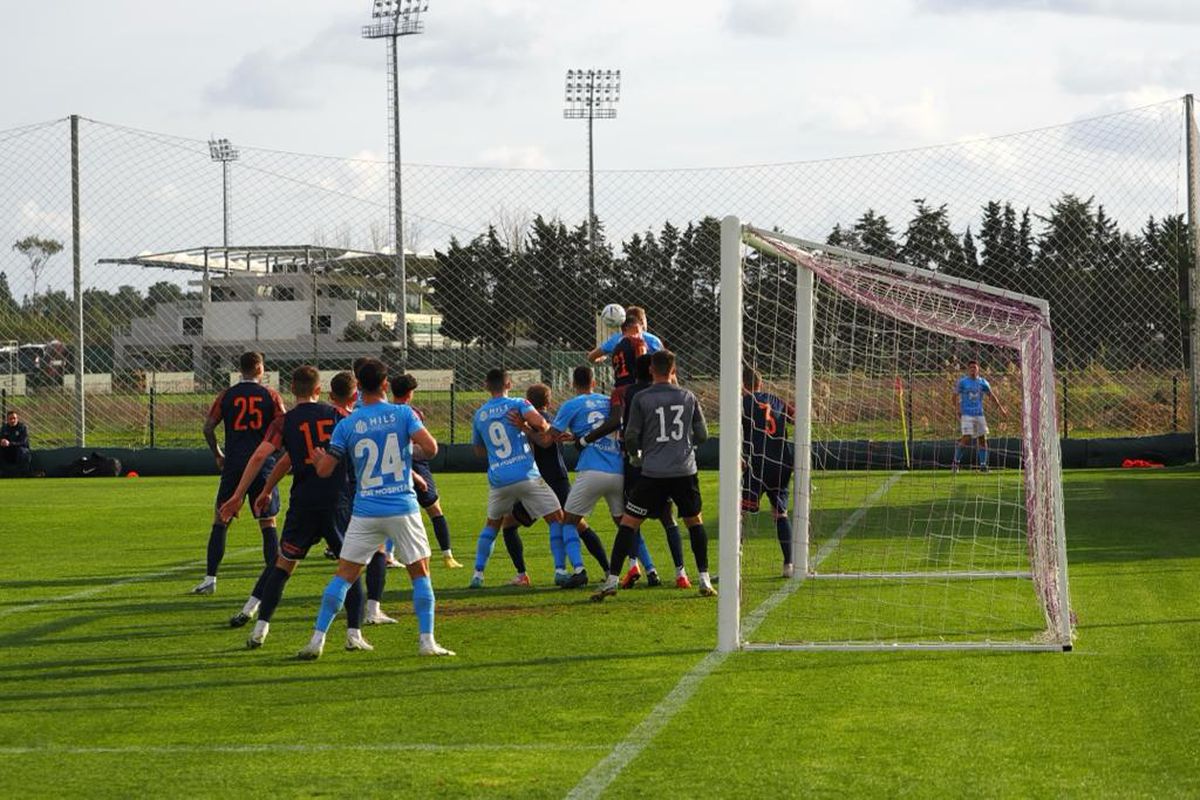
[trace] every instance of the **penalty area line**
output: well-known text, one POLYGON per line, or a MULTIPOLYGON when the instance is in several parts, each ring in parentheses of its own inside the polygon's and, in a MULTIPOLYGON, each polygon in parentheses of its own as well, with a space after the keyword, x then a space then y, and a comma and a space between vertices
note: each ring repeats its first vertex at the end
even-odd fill
MULTIPOLYGON (((113 589, 128 585, 150 581, 177 573, 205 566, 204 559, 169 568, 155 573, 132 576, 106 584, 59 597, 22 605, 0 609, 0 619, 15 613, 32 611, 99 595, 113 589)), ((260 549, 259 547, 247 547, 228 554, 236 557, 260 549)))
MULTIPOLYGON (((685 674, 666 696, 653 707, 646 717, 597 764, 592 768, 566 796, 567 800, 581 800, 599 797, 690 700, 702 682, 726 660, 730 653, 713 650, 685 674)), ((905 473, 896 472, 867 498, 861 506, 842 523, 828 542, 818 551, 813 561, 813 568, 819 565, 905 473)), ((803 579, 802 575, 786 584, 761 603, 745 620, 743 627, 744 636, 752 634, 771 611, 797 590, 803 579)))
POLYGON ((0 756, 53 755, 134 755, 208 753, 252 754, 257 753, 314 753, 351 751, 374 752, 495 752, 526 751, 582 751, 607 749, 607 745, 585 745, 565 743, 460 743, 456 744, 381 742, 379 743, 295 744, 275 743, 222 745, 218 744, 142 745, 116 746, 78 746, 60 745, 0 747, 0 756))

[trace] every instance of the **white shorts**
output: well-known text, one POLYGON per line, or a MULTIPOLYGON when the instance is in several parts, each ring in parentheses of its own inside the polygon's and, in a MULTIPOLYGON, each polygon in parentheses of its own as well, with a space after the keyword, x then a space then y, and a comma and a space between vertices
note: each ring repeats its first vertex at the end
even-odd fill
POLYGON ((559 499, 542 478, 521 481, 501 487, 490 487, 487 504, 487 519, 499 519, 511 511, 515 503, 519 501, 532 519, 536 520, 561 509, 559 499))
POLYGON ((395 542, 394 557, 407 566, 430 557, 431 551, 419 511, 413 514, 381 517, 370 517, 352 516, 345 532, 340 558, 356 564, 367 564, 382 544, 390 537, 395 542))
POLYGON ((587 470, 578 473, 564 506, 566 512, 583 517, 591 514, 600 499, 606 500, 611 516, 620 517, 624 511, 624 475, 592 470, 587 470))
POLYGON ((963 436, 978 437, 982 437, 988 435, 988 429, 985 417, 981 415, 975 416, 961 415, 961 432, 963 436))

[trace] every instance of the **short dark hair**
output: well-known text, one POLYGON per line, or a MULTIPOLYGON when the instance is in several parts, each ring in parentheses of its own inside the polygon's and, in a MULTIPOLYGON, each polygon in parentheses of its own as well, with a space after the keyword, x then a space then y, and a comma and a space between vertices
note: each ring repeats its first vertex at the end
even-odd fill
POLYGON ((508 379, 508 372, 499 368, 493 368, 486 373, 485 380, 485 387, 490 391, 497 392, 503 390, 508 379))
POLYGON ((573 384, 576 388, 583 389, 591 387, 594 381, 594 374, 592 368, 585 365, 575 367, 573 374, 573 384))
POLYGON ((408 395, 418 387, 418 382, 416 378, 409 373, 404 373, 396 377, 391 383, 391 389, 393 397, 398 398, 408 395))
POLYGON ((635 364, 635 380, 642 382, 650 382, 652 379, 651 370, 652 354, 648 353, 643 353, 637 357, 635 364))
POLYGON ((743 367, 742 381, 744 390, 753 391, 761 384, 762 378, 758 371, 749 365, 743 367))
POLYGON ((971 359, 967 361, 967 366, 974 365, 979 366, 979 361, 975 359, 971 359))
POLYGON ((352 396, 356 384, 354 376, 349 371, 342 371, 333 376, 330 382, 330 394, 332 399, 342 401, 347 400, 352 396))
POLYGON ((668 377, 675 366, 676 362, 675 354, 670 351, 662 348, 651 355, 651 369, 654 375, 661 377, 668 377))
POLYGON ((550 387, 544 384, 536 383, 528 387, 526 393, 526 398, 536 409, 540 410, 544 408, 549 404, 550 392, 550 387))
POLYGON ((641 323, 639 319, 628 314, 621 325, 621 331, 623 332, 631 328, 640 327, 641 323))
POLYGON ((239 368, 243 376, 252 375, 258 368, 264 364, 264 357, 261 352, 251 351, 246 351, 239 358, 239 368))
POLYGON ((627 318, 633 317, 641 324, 645 324, 646 320, 646 316, 644 308, 640 306, 633 305, 627 307, 626 310, 627 318))
POLYGON ((293 394, 297 397, 311 397, 319 387, 320 377, 318 370, 310 365, 302 365, 294 370, 291 379, 291 386, 293 394))
POLYGON ((379 391, 388 375, 387 366, 377 359, 367 358, 358 366, 357 373, 358 382, 363 391, 373 393, 379 391))

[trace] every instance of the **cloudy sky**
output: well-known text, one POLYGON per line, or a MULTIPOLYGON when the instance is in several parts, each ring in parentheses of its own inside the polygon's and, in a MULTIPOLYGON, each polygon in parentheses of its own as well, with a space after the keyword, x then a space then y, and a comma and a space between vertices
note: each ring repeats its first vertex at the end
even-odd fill
MULTIPOLYGON (((570 67, 622 68, 625 82, 617 120, 597 123, 598 168, 627 169, 783 162, 904 148, 1027 129, 1156 102, 1200 88, 1200 2, 1193 0, 569 0, 430 0, 426 34, 401 40, 404 159, 416 163, 573 169, 586 166, 583 124, 561 119, 563 74, 570 67)), ((208 0, 198 3, 109 0, 101 4, 50 0, 39 3, 6 3, 5 47, 0 48, 0 129, 77 113, 94 119, 190 137, 226 136, 243 145, 377 159, 387 151, 385 44, 359 38, 369 14, 369 0, 208 0)))

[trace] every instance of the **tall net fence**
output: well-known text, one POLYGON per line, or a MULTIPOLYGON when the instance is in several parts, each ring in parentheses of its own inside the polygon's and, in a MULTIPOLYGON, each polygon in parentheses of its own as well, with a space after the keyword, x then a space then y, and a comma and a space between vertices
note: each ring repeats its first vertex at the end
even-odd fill
MULTIPOLYGON (((834 160, 725 168, 595 173, 597 223, 588 235, 588 173, 402 165, 406 283, 401 284, 393 247, 390 164, 379 160, 334 158, 235 145, 236 160, 201 141, 83 119, 78 120, 81 297, 75 295, 72 270, 71 123, 65 119, 0 132, 0 396, 24 414, 37 448, 77 444, 80 432, 75 360, 82 351, 82 432, 88 446, 201 447, 200 421, 213 393, 229 383, 240 351, 264 351, 271 381, 308 362, 328 372, 347 368, 358 355, 375 355, 419 375, 421 403, 436 434, 448 441, 466 441, 483 374, 493 365, 512 369, 517 387, 541 381, 564 393, 569 375, 604 334, 596 314, 607 302, 646 307, 650 329, 679 354, 681 374, 714 414, 719 372, 719 217, 732 213, 757 225, 1049 299, 1055 333, 1059 428, 1071 437, 1137 436, 1192 430, 1187 285, 1191 255, 1187 225, 1184 104, 1176 101, 1068 125, 946 146, 834 160)), ((941 399, 958 365, 947 363, 930 375, 910 376, 918 407, 911 424, 919 436, 945 436, 941 399)))

